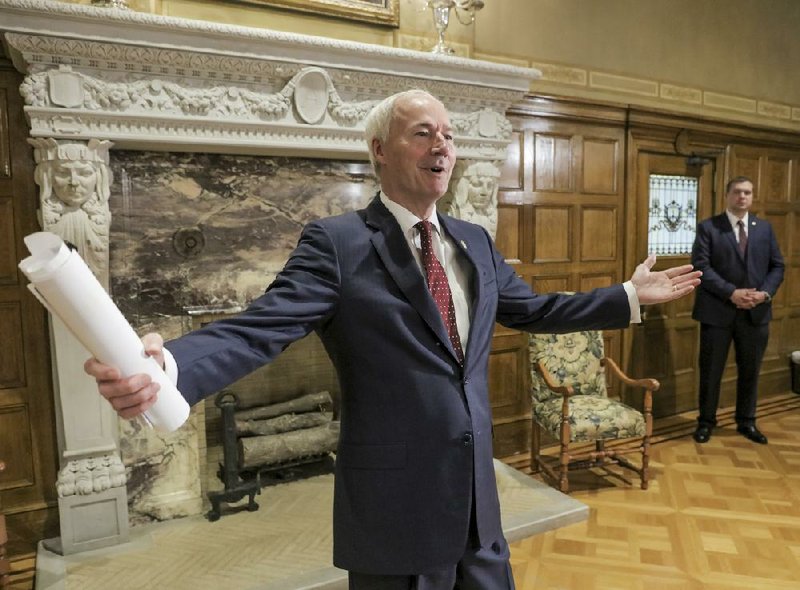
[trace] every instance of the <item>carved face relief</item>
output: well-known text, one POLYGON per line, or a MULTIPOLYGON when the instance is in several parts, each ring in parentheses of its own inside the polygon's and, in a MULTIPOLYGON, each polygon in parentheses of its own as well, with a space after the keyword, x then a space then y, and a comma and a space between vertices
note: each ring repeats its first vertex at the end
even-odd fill
POLYGON ((496 184, 496 179, 491 176, 485 176, 473 175, 468 178, 468 201, 477 211, 486 212, 491 208, 496 184))
POLYGON ((92 198, 95 193, 97 181, 97 172, 93 163, 84 161, 61 160, 54 162, 52 169, 52 181, 53 191, 59 199, 68 205, 78 207, 92 198))

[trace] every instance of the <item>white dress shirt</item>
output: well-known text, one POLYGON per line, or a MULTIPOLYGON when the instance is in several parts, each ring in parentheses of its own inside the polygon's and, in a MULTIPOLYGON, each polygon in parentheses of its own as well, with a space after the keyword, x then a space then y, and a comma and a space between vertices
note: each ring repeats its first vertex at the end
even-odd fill
MULTIPOLYGON (((726 214, 731 225, 734 231, 734 235, 738 244, 740 240, 739 237, 739 228, 738 223, 740 219, 730 211, 726 209, 726 214)), ((744 216, 741 218, 746 236, 749 238, 749 212, 746 212, 744 216)))
MULTIPOLYGON (((433 227, 432 246, 436 257, 444 268, 450 288, 456 316, 456 323, 463 352, 467 350, 470 321, 471 304, 473 297, 471 291, 472 267, 459 254, 459 249, 450 237, 444 234, 439 223, 438 215, 434 214, 429 220, 433 227)), ((422 220, 401 205, 393 201, 381 191, 380 196, 381 201, 395 218, 400 226, 420 271, 427 282, 421 257, 421 242, 419 232, 414 226, 422 220)))

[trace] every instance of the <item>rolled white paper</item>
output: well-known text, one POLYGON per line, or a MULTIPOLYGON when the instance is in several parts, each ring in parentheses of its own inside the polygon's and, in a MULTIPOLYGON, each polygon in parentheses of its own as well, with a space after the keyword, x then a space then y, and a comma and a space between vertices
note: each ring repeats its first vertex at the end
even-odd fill
POLYGON ((142 373, 147 374, 160 385, 156 403, 144 413, 145 420, 156 429, 163 432, 173 432, 187 420, 190 410, 189 405, 155 360, 146 355, 140 339, 78 253, 67 246, 58 235, 47 232, 37 232, 25 237, 24 241, 31 255, 20 262, 19 267, 31 282, 28 287, 44 306, 61 320, 84 347, 100 361, 118 369, 124 377, 142 373))

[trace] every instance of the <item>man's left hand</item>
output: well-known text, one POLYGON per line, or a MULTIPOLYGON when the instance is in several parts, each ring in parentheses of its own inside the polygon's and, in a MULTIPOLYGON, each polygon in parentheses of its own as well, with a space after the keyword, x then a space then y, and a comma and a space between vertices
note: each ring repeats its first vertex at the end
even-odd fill
POLYGON ((684 296, 693 291, 696 286, 700 284, 701 271, 694 271, 692 265, 684 265, 667 269, 663 271, 650 271, 656 262, 656 254, 650 254, 647 259, 637 266, 631 278, 631 282, 635 289, 640 304, 644 305, 671 301, 684 296))

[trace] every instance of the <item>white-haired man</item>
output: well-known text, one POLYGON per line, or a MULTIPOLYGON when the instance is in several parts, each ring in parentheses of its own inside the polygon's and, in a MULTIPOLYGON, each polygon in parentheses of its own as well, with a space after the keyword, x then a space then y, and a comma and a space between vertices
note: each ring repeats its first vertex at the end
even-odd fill
MULTIPOLYGON (((398 93, 379 104, 367 118, 366 133, 370 155, 382 189, 366 209, 309 223, 282 272, 262 296, 236 318, 215 323, 163 345, 157 334, 144 337, 148 353, 177 367, 177 386, 192 404, 275 358, 288 344, 315 330, 320 336, 337 371, 341 386, 341 431, 336 463, 334 503, 334 564, 349 571, 351 589, 503 590, 513 588, 508 547, 502 533, 492 458, 492 423, 487 387, 488 358, 495 320, 514 328, 543 332, 625 327, 641 303, 671 300, 690 292, 700 279, 688 266, 655 273, 652 258, 640 265, 629 283, 571 296, 534 294, 503 259, 482 227, 436 213, 436 203, 447 190, 456 155, 448 113, 441 102, 424 91, 398 93)), ((123 418, 134 417, 152 405, 158 388, 142 375, 121 379, 117 371, 90 358, 85 369, 99 381, 99 389, 123 418)))

